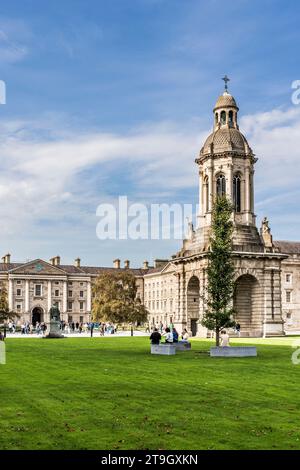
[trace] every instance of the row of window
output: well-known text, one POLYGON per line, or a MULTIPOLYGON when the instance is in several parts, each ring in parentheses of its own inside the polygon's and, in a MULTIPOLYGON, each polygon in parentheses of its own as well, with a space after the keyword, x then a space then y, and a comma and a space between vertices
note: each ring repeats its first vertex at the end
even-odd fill
MULTIPOLYGON (((163 280, 165 281, 149 282, 145 283, 145 292, 148 289, 155 289, 155 287, 159 288, 159 287, 167 284, 167 280, 163 280)), ((173 280, 171 279, 169 282, 172 284, 173 280)))
MULTIPOLYGON (((167 290, 162 290, 161 292, 159 291, 156 292, 154 291, 145 292, 145 299, 157 298, 162 297, 166 297, 167 295, 167 290)), ((173 292, 173 291, 172 287, 169 292, 170 296, 172 296, 173 292)))
MULTIPOLYGON (((162 301, 157 301, 151 300, 153 301, 145 301, 145 306, 150 310, 156 310, 163 311, 167 311, 167 302, 166 300, 162 301)), ((173 308, 173 300, 170 300, 169 303, 169 309, 172 310, 173 308)))
MULTIPOLYGON (((41 297, 43 294, 43 286, 40 284, 35 284, 34 289, 34 296, 37 297, 41 297)), ((16 292, 16 296, 18 297, 22 297, 23 293, 23 292, 21 288, 17 288, 16 292)), ((54 295, 55 297, 59 297, 62 295, 60 291, 58 289, 54 291, 54 295)), ((82 298, 84 297, 84 291, 80 290, 82 291, 79 291, 79 297, 82 298)), ((73 292, 74 291, 70 290, 68 292, 68 297, 73 297, 73 292)))
MULTIPOLYGON (((19 314, 20 313, 23 311, 23 307, 22 303, 17 303, 16 306, 16 310, 19 314)), ((68 302, 68 312, 72 312, 74 309, 74 302, 68 302)), ((85 303, 82 301, 80 301, 79 304, 79 309, 80 311, 84 311, 85 309, 85 303)), ((54 304, 60 309, 60 302, 55 302, 54 304)))
MULTIPOLYGON (((20 285, 24 283, 23 282, 22 280, 18 280, 17 279, 16 284, 20 285)), ((55 285, 59 285, 63 282, 61 281, 55 281, 54 283, 55 285)), ((70 280, 68 283, 69 286, 72 286, 73 284, 72 280, 71 282, 70 280)), ((84 282, 80 282, 80 286, 83 286, 84 284, 84 282)))
MULTIPOLYGON (((235 212, 241 212, 241 176, 238 174, 233 177, 232 185, 233 183, 233 203, 235 212)), ((216 179, 216 193, 218 197, 226 195, 226 179, 224 174, 219 174, 216 179)), ((206 206, 208 209, 208 200, 209 196, 208 185, 208 176, 205 179, 205 185, 207 186, 206 195, 207 200, 206 201, 206 206)))
POLYGON ((217 125, 220 122, 221 124, 225 124, 228 123, 229 125, 233 123, 235 118, 236 121, 237 119, 237 115, 236 111, 235 114, 231 109, 227 114, 224 110, 219 114, 217 111, 215 114, 215 121, 217 125), (220 116, 220 120, 219 119, 220 116))

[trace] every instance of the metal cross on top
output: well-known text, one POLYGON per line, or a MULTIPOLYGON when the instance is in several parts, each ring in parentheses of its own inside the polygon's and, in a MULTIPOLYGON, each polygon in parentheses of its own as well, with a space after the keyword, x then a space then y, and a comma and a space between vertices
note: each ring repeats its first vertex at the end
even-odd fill
POLYGON ((226 74, 222 79, 225 83, 225 90, 227 93, 228 89, 228 85, 227 84, 230 80, 227 76, 226 74))

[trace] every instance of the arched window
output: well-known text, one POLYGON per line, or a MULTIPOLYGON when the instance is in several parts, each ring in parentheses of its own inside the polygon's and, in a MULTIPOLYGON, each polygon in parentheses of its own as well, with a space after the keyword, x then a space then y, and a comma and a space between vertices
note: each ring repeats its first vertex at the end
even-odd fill
POLYGON ((233 112, 231 109, 228 114, 228 117, 229 125, 233 123, 233 112))
POLYGON ((221 124, 226 124, 226 113, 225 111, 221 111, 221 116, 220 114, 221 120, 221 124))
POLYGON ((218 124, 218 113, 215 113, 215 123, 218 124))
POLYGON ((234 210, 237 212, 241 212, 241 180, 240 175, 235 175, 233 179, 233 198, 234 210))
POLYGON ((220 174, 217 178, 216 182, 217 196, 220 197, 225 195, 226 193, 226 180, 224 175, 222 174, 220 174))

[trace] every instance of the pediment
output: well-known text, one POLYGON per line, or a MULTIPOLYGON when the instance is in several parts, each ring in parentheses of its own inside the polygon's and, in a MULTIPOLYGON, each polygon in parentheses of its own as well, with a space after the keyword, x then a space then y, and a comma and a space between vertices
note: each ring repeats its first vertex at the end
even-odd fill
POLYGON ((39 259, 32 261, 20 266, 11 270, 10 273, 17 274, 40 275, 61 275, 66 273, 63 270, 56 266, 54 266, 40 259, 39 259))
POLYGON ((168 262, 163 268, 161 272, 162 273, 166 274, 167 273, 174 273, 176 270, 176 268, 175 268, 173 263, 172 262, 168 262))

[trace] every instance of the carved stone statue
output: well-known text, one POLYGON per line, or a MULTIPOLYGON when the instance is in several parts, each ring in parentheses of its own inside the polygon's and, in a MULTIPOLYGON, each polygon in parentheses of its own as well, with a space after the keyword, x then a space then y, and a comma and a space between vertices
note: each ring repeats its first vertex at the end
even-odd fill
POLYGON ((261 229, 261 233, 264 234, 268 233, 267 234, 271 233, 271 230, 269 226, 269 222, 267 218, 268 217, 264 217, 262 221, 261 229))
POLYGON ((271 230, 269 226, 269 222, 267 218, 268 217, 264 217, 262 221, 260 232, 266 249, 270 250, 274 248, 272 235, 271 234, 271 230))
POLYGON ((60 311, 59 308, 55 305, 54 305, 49 309, 50 322, 48 323, 49 327, 49 332, 46 338, 64 338, 63 334, 62 336, 61 325, 60 311))
POLYGON ((60 321, 60 313, 59 308, 55 305, 53 305, 50 309, 49 314, 50 312, 50 321, 60 321))

